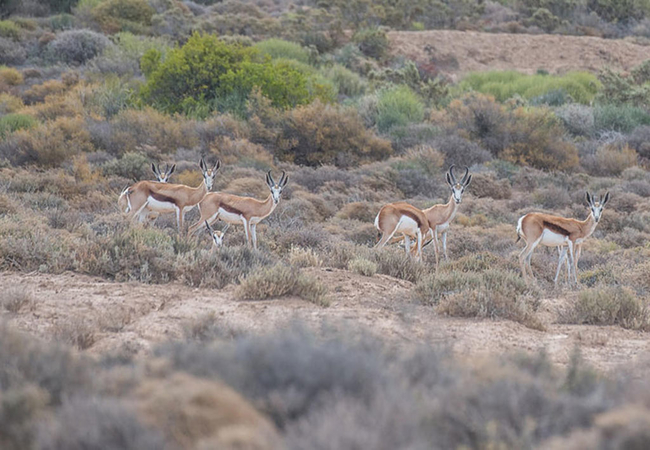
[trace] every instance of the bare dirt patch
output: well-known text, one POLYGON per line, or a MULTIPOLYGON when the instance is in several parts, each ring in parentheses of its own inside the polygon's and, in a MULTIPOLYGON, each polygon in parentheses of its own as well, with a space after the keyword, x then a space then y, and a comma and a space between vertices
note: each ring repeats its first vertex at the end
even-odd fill
POLYGON ((438 30, 419 32, 388 32, 392 54, 405 56, 418 62, 431 64, 438 70, 456 79, 468 72, 494 70, 515 70, 525 73, 534 73, 540 68, 554 74, 577 70, 596 72, 605 67, 628 70, 649 58, 650 48, 627 40, 617 40, 578 36, 542 35, 487 33, 468 31, 438 30))
POLYGON ((585 358, 599 369, 612 370, 620 364, 629 364, 648 351, 650 341, 646 333, 611 327, 561 325, 553 323, 558 306, 571 299, 545 299, 540 314, 546 324, 546 331, 536 331, 510 321, 459 319, 438 316, 432 308, 413 303, 410 283, 382 275, 366 277, 342 270, 317 268, 307 270, 328 286, 332 292, 331 307, 322 308, 297 298, 288 297, 264 301, 235 301, 232 285, 222 290, 196 289, 179 284, 149 285, 134 283, 115 283, 97 278, 74 274, 61 275, 0 273, 0 286, 19 286, 30 293, 34 300, 29 307, 0 315, 21 329, 46 339, 56 339, 69 324, 83 324, 83 330, 93 329, 92 343, 86 351, 97 354, 126 347, 136 352, 148 353, 155 344, 169 339, 182 337, 188 324, 207 314, 213 314, 229 326, 254 333, 285 325, 293 319, 300 319, 315 327, 343 322, 350 326, 363 327, 390 339, 412 343, 427 342, 448 345, 461 356, 471 358, 514 351, 535 352, 544 348, 552 360, 561 365, 567 365, 576 346, 580 347, 585 358))

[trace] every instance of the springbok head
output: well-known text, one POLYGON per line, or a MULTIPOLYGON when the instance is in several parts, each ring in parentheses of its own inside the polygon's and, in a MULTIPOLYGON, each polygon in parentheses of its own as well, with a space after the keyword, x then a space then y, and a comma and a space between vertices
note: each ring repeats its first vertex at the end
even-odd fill
POLYGON ((225 233, 231 224, 226 224, 222 230, 214 230, 206 220, 205 222, 206 228, 213 240, 213 247, 216 248, 223 246, 223 240, 225 233))
POLYGON ((208 168, 207 163, 206 165, 205 161, 202 157, 199 164, 202 171, 203 176, 208 192, 212 189, 215 177, 217 172, 221 165, 220 160, 218 160, 212 168, 208 168))
POLYGON ((164 171, 160 171, 160 165, 156 166, 153 162, 151 166, 153 172, 156 177, 157 181, 163 183, 167 183, 174 171, 176 166, 175 164, 170 167, 167 163, 164 171))
POLYGON ((288 181, 288 177, 284 171, 282 171, 282 175, 278 183, 275 182, 271 174, 270 169, 266 175, 266 182, 271 192, 273 200, 276 205, 280 200, 282 192, 288 181))
POLYGON ((593 195, 586 191, 586 199, 587 203, 596 222, 599 222, 605 205, 608 203, 610 196, 609 192, 606 192, 604 196, 600 197, 596 195, 593 195))
POLYGON ((454 165, 452 165, 446 175, 446 179, 451 189, 454 200, 456 204, 460 204, 462 200, 462 196, 466 188, 471 182, 472 175, 469 174, 469 169, 467 166, 465 169, 465 173, 461 180, 458 182, 454 174, 454 165))

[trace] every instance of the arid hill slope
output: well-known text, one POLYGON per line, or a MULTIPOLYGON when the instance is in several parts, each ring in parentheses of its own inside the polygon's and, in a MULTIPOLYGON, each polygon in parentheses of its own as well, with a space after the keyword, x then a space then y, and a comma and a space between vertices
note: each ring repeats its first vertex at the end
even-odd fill
POLYGON ((627 40, 615 40, 592 37, 549 35, 537 35, 469 32, 446 30, 419 32, 390 32, 391 52, 397 55, 403 55, 422 63, 432 63, 438 70, 455 78, 472 71, 501 70, 516 70, 527 73, 533 73, 540 69, 544 69, 553 74, 576 70, 596 71, 608 66, 613 68, 627 70, 650 58, 650 47, 637 44, 627 40))

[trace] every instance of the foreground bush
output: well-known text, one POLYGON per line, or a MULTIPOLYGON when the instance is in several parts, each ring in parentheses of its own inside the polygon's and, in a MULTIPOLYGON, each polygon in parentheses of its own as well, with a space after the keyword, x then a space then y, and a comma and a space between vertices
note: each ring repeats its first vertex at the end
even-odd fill
POLYGON ((316 304, 326 307, 329 303, 327 296, 327 289, 318 281, 312 277, 303 273, 298 269, 281 264, 275 266, 264 268, 250 274, 242 280, 236 292, 237 296, 242 299, 255 300, 260 300, 290 295, 294 295, 316 304))

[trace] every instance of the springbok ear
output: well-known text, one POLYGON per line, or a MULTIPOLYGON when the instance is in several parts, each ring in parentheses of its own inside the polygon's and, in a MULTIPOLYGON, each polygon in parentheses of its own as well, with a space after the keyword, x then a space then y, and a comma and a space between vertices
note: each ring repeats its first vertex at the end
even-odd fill
POLYGON ((176 165, 177 164, 173 164, 170 169, 168 173, 168 177, 169 176, 174 172, 176 165))
POLYGON ((464 182, 464 187, 470 186, 468 185, 471 183, 472 175, 469 175, 465 183, 464 182))
POLYGON ((213 169, 213 173, 216 173, 219 169, 221 167, 221 163, 220 160, 217 160, 215 164, 213 169))
POLYGON ((601 204, 602 204, 602 206, 606 205, 609 200, 610 196, 610 195, 609 191, 607 191, 601 204))
POLYGON ((446 179, 447 183, 451 186, 453 186, 453 185, 450 173, 448 172, 446 175, 446 179))
POLYGON ((157 171, 156 167, 154 163, 151 163, 151 168, 154 174, 158 177, 159 175, 157 171))
POLYGON ((586 200, 589 206, 592 206, 592 198, 589 192, 587 190, 586 195, 586 200))
POLYGON ((288 176, 285 176, 284 180, 281 185, 280 187, 284 188, 286 185, 288 181, 288 176))
POLYGON ((230 225, 229 223, 226 223, 225 227, 222 230, 222 235, 225 234, 225 233, 228 229, 230 225))
POLYGON ((213 229, 210 225, 206 219, 205 223, 207 230, 208 231, 210 235, 212 235, 214 234, 214 230, 213 229))
POLYGON ((203 157, 202 157, 199 164, 201 170, 204 172, 206 171, 206 167, 205 162, 203 157))

